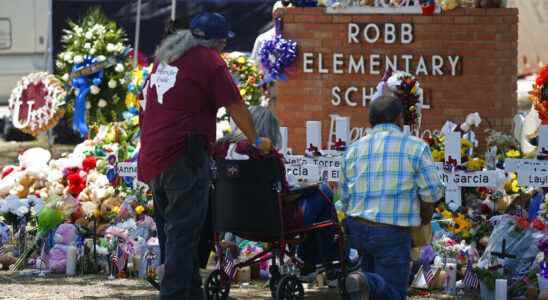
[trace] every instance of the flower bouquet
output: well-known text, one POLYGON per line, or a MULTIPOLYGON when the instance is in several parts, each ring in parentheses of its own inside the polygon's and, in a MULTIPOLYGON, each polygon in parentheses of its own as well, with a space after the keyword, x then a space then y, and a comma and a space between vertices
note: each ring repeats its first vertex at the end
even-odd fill
POLYGON ((65 29, 61 41, 63 45, 56 62, 57 72, 62 74, 62 81, 73 87, 72 95, 77 101, 68 105, 67 112, 76 120, 74 125, 84 137, 87 133, 86 122, 93 123, 106 124, 110 122, 122 120, 122 114, 126 109, 125 97, 127 92, 130 66, 126 34, 115 22, 109 21, 100 9, 91 9, 80 23, 69 21, 69 29, 65 29))

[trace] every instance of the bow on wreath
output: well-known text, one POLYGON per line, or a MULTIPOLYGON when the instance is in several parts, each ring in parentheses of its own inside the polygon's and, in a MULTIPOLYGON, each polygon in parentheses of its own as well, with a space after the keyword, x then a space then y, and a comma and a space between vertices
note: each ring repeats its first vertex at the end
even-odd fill
POLYGON ((285 74, 285 69, 291 65, 295 60, 297 56, 297 43, 293 41, 282 38, 282 22, 281 18, 276 18, 275 23, 275 36, 272 40, 267 40, 259 52, 261 64, 265 70, 266 75, 261 85, 266 84, 275 80, 287 80, 287 76, 285 74))
POLYGON ((102 68, 90 74, 86 74, 87 72, 81 72, 85 69, 87 69, 98 63, 97 59, 90 56, 85 56, 83 62, 73 66, 72 71, 73 74, 80 74, 79 76, 72 79, 72 86, 78 90, 74 109, 73 124, 73 128, 79 132, 82 137, 86 136, 89 131, 86 121, 86 99, 91 89, 91 84, 98 87, 102 82, 104 75, 104 71, 102 68))

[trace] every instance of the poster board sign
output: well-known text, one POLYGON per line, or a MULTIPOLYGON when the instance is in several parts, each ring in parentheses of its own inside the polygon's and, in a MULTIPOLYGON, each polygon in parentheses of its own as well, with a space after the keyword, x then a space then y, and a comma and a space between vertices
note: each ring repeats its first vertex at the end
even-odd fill
POLYGON ((129 177, 136 178, 137 176, 137 162, 121 162, 117 164, 117 172, 119 176, 124 177, 129 177))
POLYGON ((286 172, 287 176, 291 176, 298 180, 312 181, 315 182, 319 181, 320 176, 320 172, 318 167, 313 165, 291 164, 286 164, 286 172))

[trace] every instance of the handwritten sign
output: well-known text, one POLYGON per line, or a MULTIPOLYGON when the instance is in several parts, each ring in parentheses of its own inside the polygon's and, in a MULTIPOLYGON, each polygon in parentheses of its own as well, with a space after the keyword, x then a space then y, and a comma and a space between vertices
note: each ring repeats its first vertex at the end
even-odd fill
POLYGON ((548 172, 544 171, 537 171, 532 169, 530 170, 520 170, 518 173, 518 183, 523 186, 532 187, 548 187, 548 172))
POLYGON ((137 176, 137 162, 121 162, 117 164, 117 172, 119 176, 124 177, 131 177, 136 178, 137 176))
POLYGON ((548 170, 548 161, 544 161, 529 159, 519 159, 507 158, 504 163, 504 169, 509 172, 516 172, 528 170, 548 170))

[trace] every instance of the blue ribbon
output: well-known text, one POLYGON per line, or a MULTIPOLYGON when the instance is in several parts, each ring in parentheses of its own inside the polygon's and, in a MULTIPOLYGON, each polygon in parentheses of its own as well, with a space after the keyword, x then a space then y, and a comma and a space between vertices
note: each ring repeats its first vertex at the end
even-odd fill
POLYGON ((282 38, 282 23, 280 18, 276 18, 275 29, 276 33, 274 39, 268 40, 265 42, 259 53, 261 65, 265 68, 266 72, 265 80, 264 78, 259 85, 263 85, 276 80, 280 80, 287 81, 287 76, 284 74, 285 68, 290 66, 295 60, 297 56, 297 43, 293 41, 282 38), (271 56, 275 57, 274 61, 271 61, 271 56))
MULTIPOLYGON (((91 84, 98 86, 101 84, 105 72, 102 69, 97 72, 86 76, 83 75, 75 78, 72 81, 72 86, 79 90, 75 103, 73 118, 73 126, 74 130, 78 131, 82 137, 87 136, 89 130, 86 121, 86 99, 90 91, 91 84)), ((73 66, 72 71, 73 73, 89 67, 94 64, 98 63, 96 59, 90 56, 85 56, 83 62, 73 66)))

